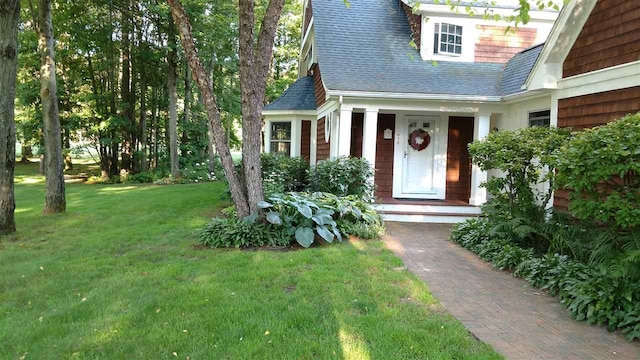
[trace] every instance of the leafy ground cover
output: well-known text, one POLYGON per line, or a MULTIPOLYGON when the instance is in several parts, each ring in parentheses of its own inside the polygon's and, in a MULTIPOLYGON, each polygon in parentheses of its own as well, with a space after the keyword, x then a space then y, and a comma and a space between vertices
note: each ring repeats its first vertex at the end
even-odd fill
POLYGON ((378 242, 349 242, 297 251, 200 250, 194 247, 198 231, 225 205, 219 201, 224 188, 219 182, 169 186, 120 184, 116 185, 68 184, 67 189, 68 213, 45 217, 41 215, 44 192, 42 177, 36 175, 37 165, 20 165, 17 170, 17 215, 18 234, 0 241, 0 358, 145 358, 162 359, 247 358, 448 359, 488 359, 501 358, 495 352, 469 335, 462 325, 441 309, 422 282, 402 268, 402 263, 378 242))

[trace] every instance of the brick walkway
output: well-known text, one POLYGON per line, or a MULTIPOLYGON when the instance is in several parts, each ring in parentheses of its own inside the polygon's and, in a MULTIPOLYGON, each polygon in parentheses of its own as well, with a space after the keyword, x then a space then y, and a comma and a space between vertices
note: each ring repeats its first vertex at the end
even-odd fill
POLYGON ((623 336, 607 332, 605 328, 590 325, 572 320, 558 300, 529 287, 527 282, 516 278, 505 272, 494 269, 470 252, 447 240, 451 226, 437 224, 388 223, 388 233, 385 239, 387 246, 402 258, 408 268, 428 284, 432 292, 450 313, 457 318, 479 339, 491 345, 508 359, 631 359, 640 360, 640 342, 628 342, 623 336))

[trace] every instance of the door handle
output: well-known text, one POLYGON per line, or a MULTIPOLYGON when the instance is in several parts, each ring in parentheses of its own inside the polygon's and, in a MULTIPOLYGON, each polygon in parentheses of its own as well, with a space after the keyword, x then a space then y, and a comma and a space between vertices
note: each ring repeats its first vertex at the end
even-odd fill
POLYGON ((407 152, 405 149, 404 153, 404 157, 406 160, 407 156, 407 152))

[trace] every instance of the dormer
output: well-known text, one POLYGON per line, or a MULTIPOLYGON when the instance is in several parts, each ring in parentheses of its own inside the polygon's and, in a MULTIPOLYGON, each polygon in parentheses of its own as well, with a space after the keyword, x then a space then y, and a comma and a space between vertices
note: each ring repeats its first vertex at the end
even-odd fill
POLYGON ((419 0, 417 5, 409 7, 406 0, 401 0, 416 44, 424 61, 436 61, 477 62, 505 63, 518 52, 546 41, 558 15, 557 11, 543 11, 531 10, 529 14, 531 18, 527 25, 520 24, 517 28, 507 21, 494 19, 494 15, 505 17, 513 15, 519 6, 519 0, 498 0, 485 6, 472 7, 462 2, 458 9, 453 9, 443 1, 427 0, 419 0), (484 18, 485 11, 489 14, 488 19, 484 18))

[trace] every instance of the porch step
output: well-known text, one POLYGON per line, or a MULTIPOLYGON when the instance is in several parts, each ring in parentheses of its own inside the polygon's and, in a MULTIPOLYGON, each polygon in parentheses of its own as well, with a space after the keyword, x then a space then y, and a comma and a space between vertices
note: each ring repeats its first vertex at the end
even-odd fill
POLYGON ((374 207, 385 221, 406 222, 431 223, 458 223, 470 218, 478 217, 481 213, 480 208, 475 206, 445 205, 392 204, 375 204, 374 207))

